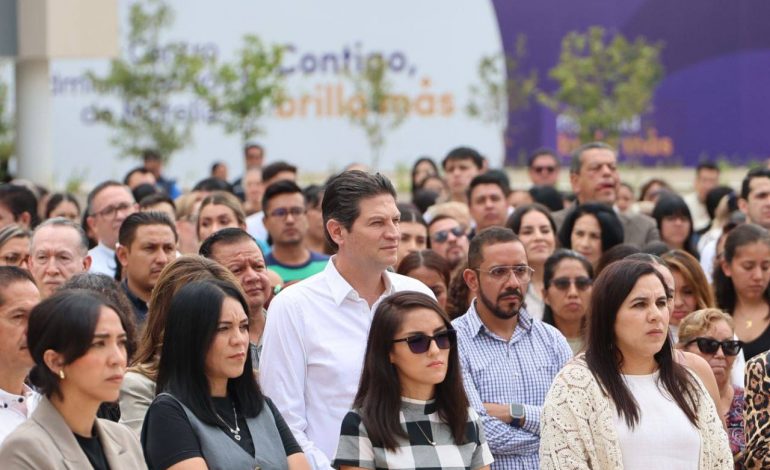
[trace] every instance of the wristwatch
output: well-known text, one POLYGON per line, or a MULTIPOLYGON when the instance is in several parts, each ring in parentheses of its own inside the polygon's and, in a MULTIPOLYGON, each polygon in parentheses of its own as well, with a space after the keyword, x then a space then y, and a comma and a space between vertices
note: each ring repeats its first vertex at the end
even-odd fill
POLYGON ((523 404, 517 404, 513 403, 509 405, 509 412, 512 418, 512 426, 519 428, 523 427, 525 420, 525 410, 523 404))

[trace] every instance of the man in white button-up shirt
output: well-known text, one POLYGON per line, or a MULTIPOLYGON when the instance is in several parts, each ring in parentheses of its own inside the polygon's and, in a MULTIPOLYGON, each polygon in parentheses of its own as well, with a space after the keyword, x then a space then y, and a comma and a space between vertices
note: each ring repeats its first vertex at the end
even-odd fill
POLYGON ((360 171, 348 171, 334 178, 326 188, 322 209, 327 238, 337 250, 324 271, 288 288, 275 297, 269 308, 261 360, 260 381, 264 393, 273 400, 304 450, 311 465, 317 469, 328 469, 337 447, 342 419, 351 406, 358 387, 368 333, 374 311, 382 299, 395 292, 409 290, 421 292, 434 298, 430 289, 419 281, 390 272, 386 268, 395 264, 400 236, 398 226, 400 214, 396 204, 396 192, 388 179, 380 174, 373 175, 360 171))
POLYGON ((0 270, 0 444, 19 425, 29 418, 38 402, 40 396, 23 383, 34 363, 28 351, 26 337, 29 314, 32 309, 40 300, 40 294, 34 280, 28 272, 16 267, 2 266, 0 270))

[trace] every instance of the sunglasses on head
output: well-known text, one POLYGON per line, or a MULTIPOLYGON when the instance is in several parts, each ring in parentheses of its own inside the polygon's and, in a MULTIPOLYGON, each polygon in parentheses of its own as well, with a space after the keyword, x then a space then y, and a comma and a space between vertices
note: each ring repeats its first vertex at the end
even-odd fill
POLYGON ((569 290, 570 286, 574 284, 577 290, 584 291, 591 287, 592 283, 592 279, 588 277, 584 276, 573 278, 563 277, 555 278, 550 281, 550 284, 559 290, 564 291, 569 290))
POLYGON ((556 166, 534 166, 531 168, 535 171, 534 172, 539 174, 544 173, 552 173, 556 170, 556 166))
POLYGON ((438 348, 446 350, 451 348, 456 342, 456 330, 446 330, 431 336, 420 333, 401 339, 393 340, 393 343, 406 342, 411 352, 415 354, 421 354, 426 352, 429 350, 431 342, 435 341, 438 348))
POLYGON ((699 337, 686 343, 687 347, 693 343, 696 343, 699 351, 705 354, 715 354, 721 345, 721 347, 724 355, 729 356, 734 356, 738 354, 743 346, 743 342, 739 340, 729 340, 719 341, 713 338, 699 337))
POLYGON ((449 233, 451 233, 457 238, 461 237, 465 235, 465 230, 462 226, 458 226, 450 229, 437 231, 432 237, 432 240, 437 243, 445 243, 448 239, 449 233))

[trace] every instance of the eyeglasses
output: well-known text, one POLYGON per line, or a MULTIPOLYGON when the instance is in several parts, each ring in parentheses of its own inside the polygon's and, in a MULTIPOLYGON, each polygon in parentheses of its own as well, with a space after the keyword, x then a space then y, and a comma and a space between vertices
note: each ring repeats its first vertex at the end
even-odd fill
POLYGON ((306 213, 306 207, 297 207, 283 208, 277 208, 269 212, 269 217, 282 218, 286 218, 289 214, 295 218, 306 213))
POLYGON ((100 216, 106 219, 111 219, 115 217, 119 211, 126 211, 134 207, 134 203, 124 202, 116 205, 111 205, 97 212, 92 213, 93 216, 100 216))
POLYGON ((429 349, 432 341, 435 341, 438 348, 443 350, 450 349, 456 342, 456 331, 452 329, 448 329, 448 330, 440 332, 433 336, 426 335, 421 333, 405 338, 393 340, 393 343, 406 342, 411 352, 415 354, 421 354, 427 352, 429 349))
POLYGON ((528 282, 534 272, 534 269, 526 265, 517 265, 513 266, 495 266, 488 270, 481 270, 477 268, 471 268, 480 273, 485 272, 494 280, 500 282, 507 282, 510 278, 511 274, 514 274, 516 278, 519 282, 528 282))
POLYGON ((686 343, 686 347, 693 343, 696 343, 699 351, 705 354, 715 354, 721 345, 724 355, 729 356, 736 356, 740 351, 743 345, 743 342, 739 340, 729 340, 719 341, 712 338, 702 337, 698 337, 686 343))
POLYGON ((556 167, 554 166, 533 166, 532 169, 535 173, 539 174, 546 173, 550 174, 556 171, 556 167))
POLYGON ((552 279, 549 284, 561 291, 565 291, 569 290, 570 286, 574 284, 577 290, 584 291, 591 287, 592 283, 592 279, 588 277, 584 276, 574 278, 562 277, 552 279))
POLYGON ((4 265, 9 266, 19 266, 23 263, 27 262, 29 259, 29 255, 20 253, 9 253, 1 257, 4 265))
POLYGON ((464 227, 458 226, 450 229, 437 231, 431 238, 433 242, 438 243, 443 243, 447 241, 450 233, 457 238, 459 238, 466 235, 464 227))

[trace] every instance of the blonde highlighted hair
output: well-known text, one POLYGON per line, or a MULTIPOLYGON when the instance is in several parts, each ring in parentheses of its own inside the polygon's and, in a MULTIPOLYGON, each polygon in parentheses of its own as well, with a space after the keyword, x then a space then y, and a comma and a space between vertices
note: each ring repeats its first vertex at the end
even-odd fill
POLYGON ((707 308, 694 311, 681 320, 678 331, 679 341, 679 345, 683 346, 690 341, 702 335, 709 330, 712 326, 723 320, 734 334, 734 324, 731 316, 716 308, 707 308))

